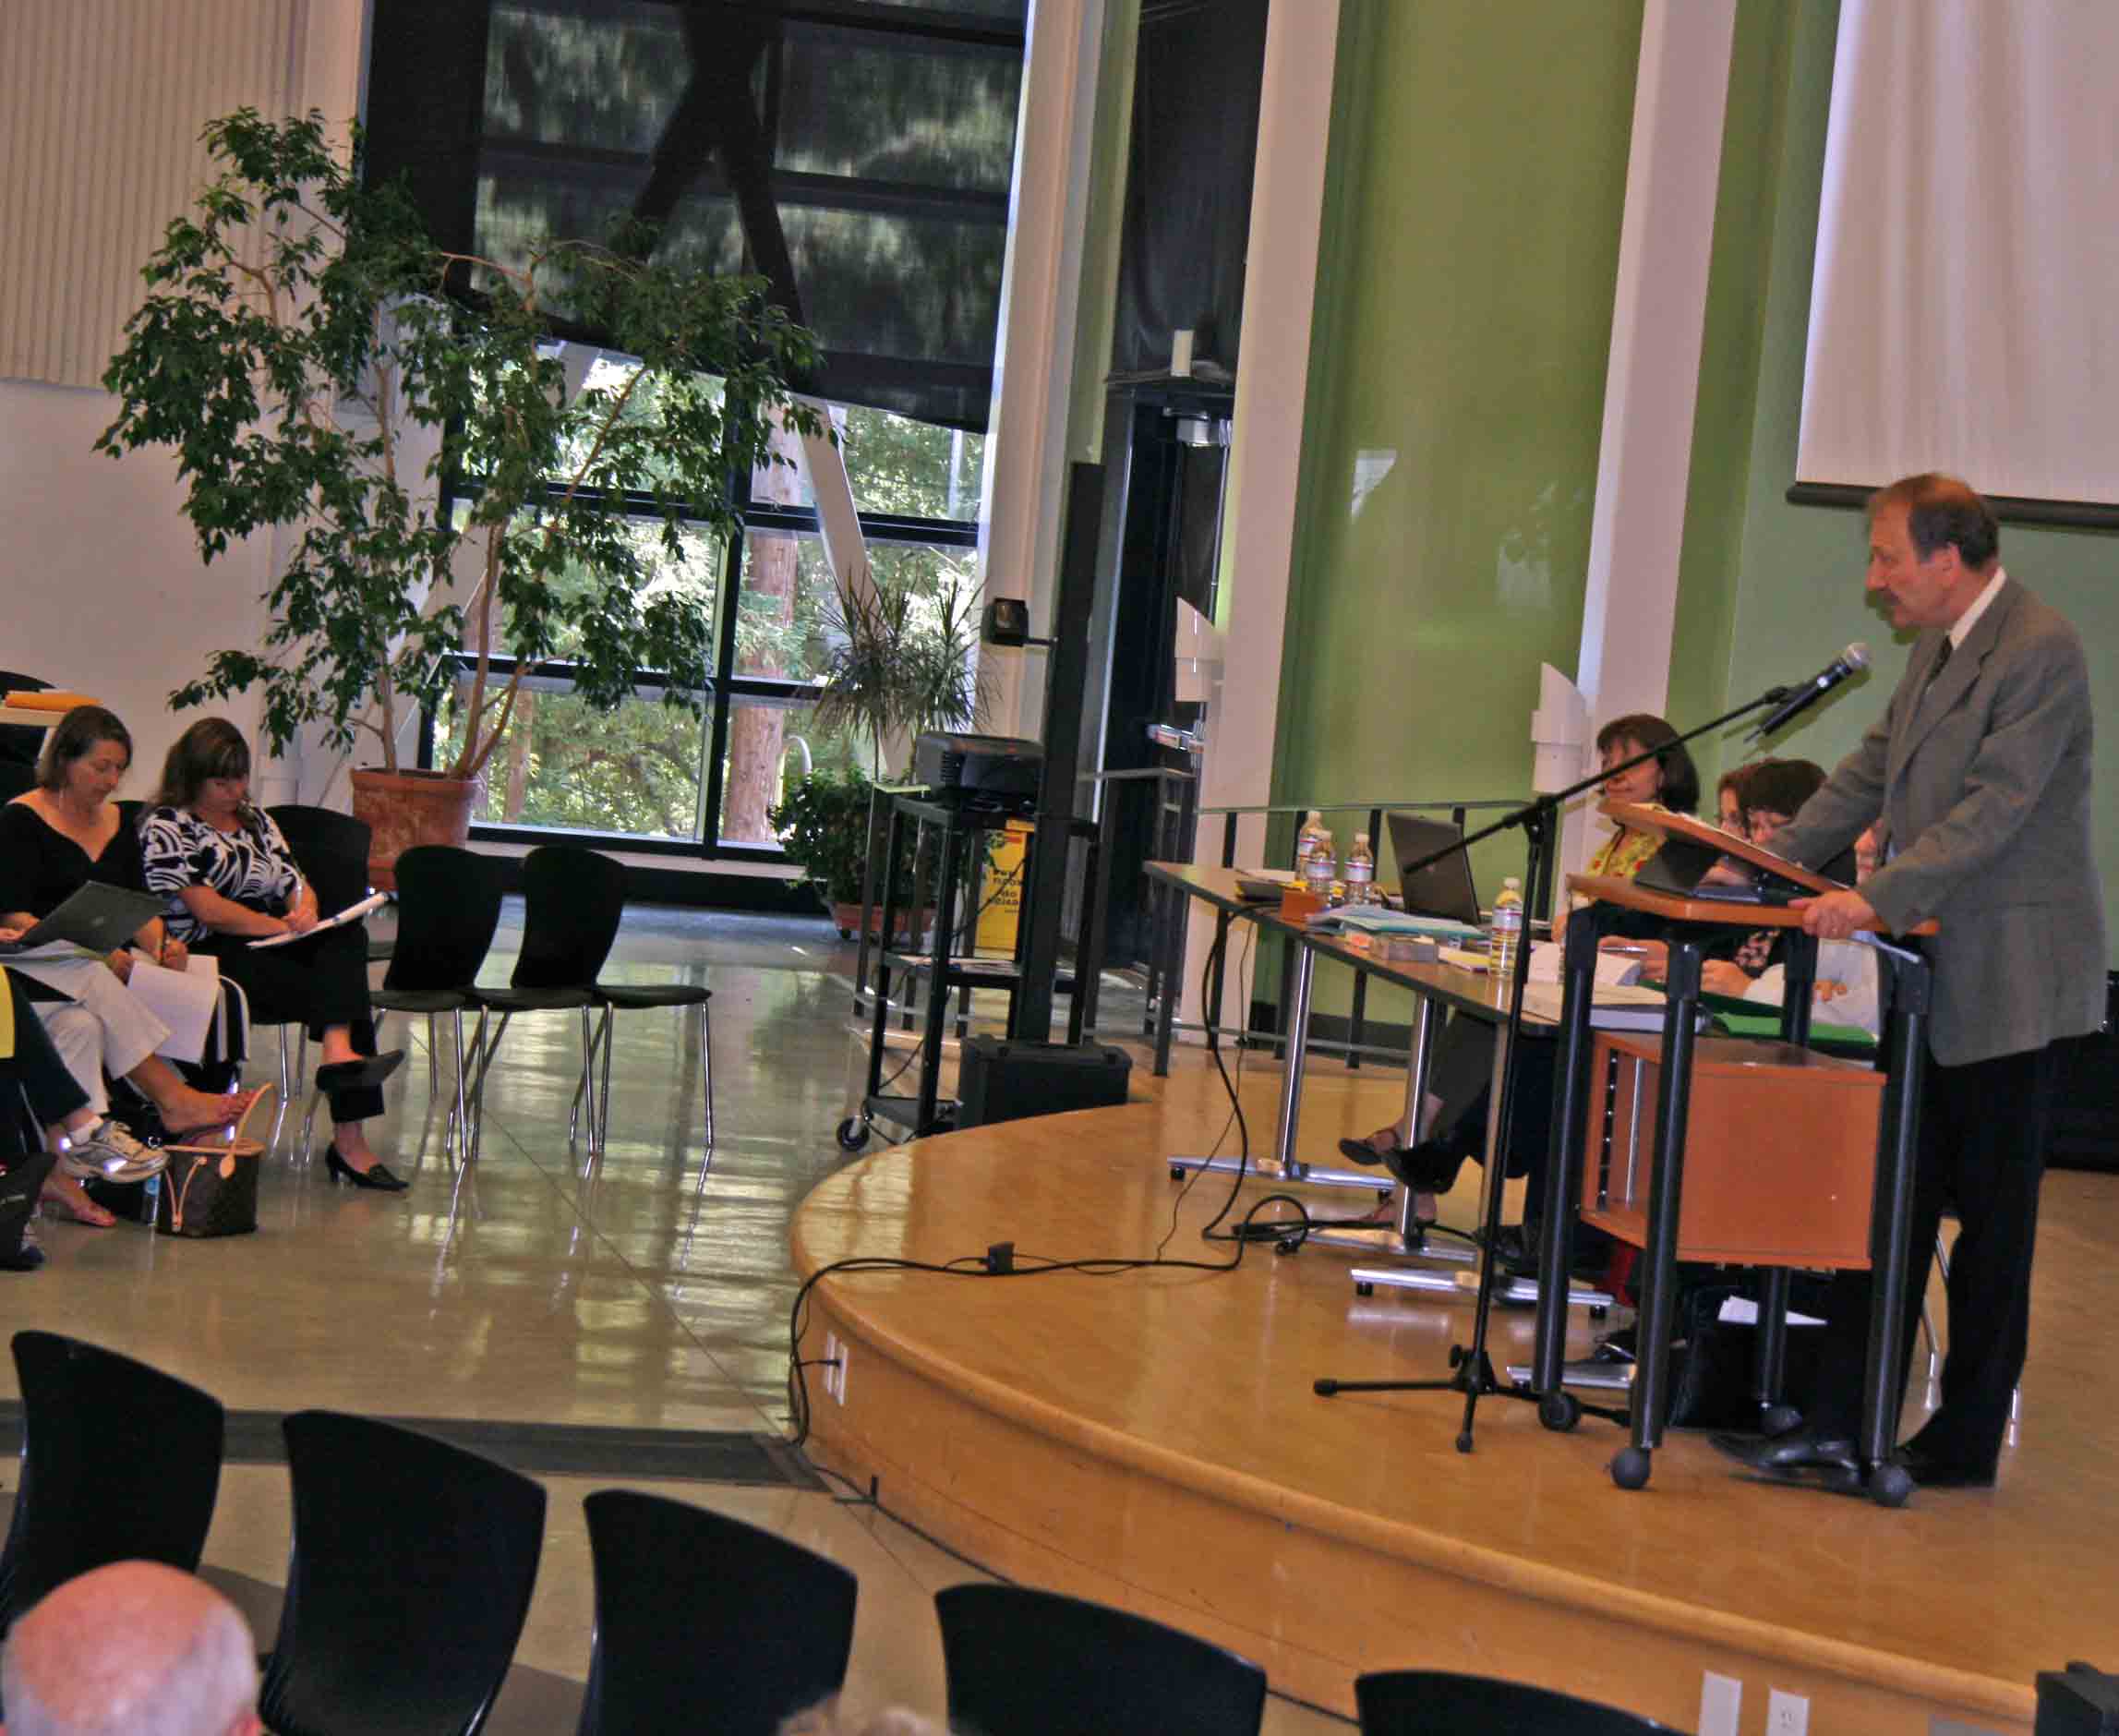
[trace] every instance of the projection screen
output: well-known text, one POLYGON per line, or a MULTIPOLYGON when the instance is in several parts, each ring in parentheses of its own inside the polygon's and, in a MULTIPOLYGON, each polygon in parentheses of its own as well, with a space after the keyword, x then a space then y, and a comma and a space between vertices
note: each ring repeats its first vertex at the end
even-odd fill
POLYGON ((1921 469, 1958 473, 1989 495, 2099 504, 2119 503, 2119 6, 2111 0, 1842 0, 1806 357, 1797 482, 1870 486, 1921 469))

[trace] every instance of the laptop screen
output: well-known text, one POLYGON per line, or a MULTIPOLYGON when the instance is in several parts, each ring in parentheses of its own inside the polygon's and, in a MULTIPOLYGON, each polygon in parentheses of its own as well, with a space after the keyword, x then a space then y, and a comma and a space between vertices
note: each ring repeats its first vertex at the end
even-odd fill
POLYGON ((1451 852, 1415 874, 1403 877, 1401 889, 1407 912, 1448 918, 1475 925, 1481 921, 1480 907, 1460 826, 1394 811, 1386 816, 1394 856, 1401 869, 1447 848, 1451 852))

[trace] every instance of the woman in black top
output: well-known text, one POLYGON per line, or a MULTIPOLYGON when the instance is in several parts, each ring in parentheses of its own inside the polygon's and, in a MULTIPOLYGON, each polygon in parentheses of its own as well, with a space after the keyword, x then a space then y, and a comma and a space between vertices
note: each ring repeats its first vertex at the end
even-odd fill
MULTIPOLYGON (((83 705, 67 712, 50 734, 40 759, 37 787, 0 808, 0 934, 11 934, 47 915, 90 880, 145 892, 139 841, 111 799, 129 766, 132 741, 121 720, 101 706, 83 705)), ((249 1100, 194 1091, 157 1052, 170 1031, 123 986, 133 968, 132 953, 122 949, 102 963, 58 947, 50 955, 18 955, 12 961, 30 996, 44 1004, 43 1020, 100 1119, 110 1115, 103 1074, 130 1079, 154 1103, 166 1131, 178 1136, 240 1118, 249 1100)), ((115 1221, 75 1185, 83 1165, 68 1162, 46 1187, 47 1196, 76 1220, 102 1228, 115 1221)), ((135 943, 150 956, 180 970, 186 956, 157 917, 140 929, 135 943)), ((114 1123, 105 1130, 110 1143, 122 1150, 136 1146, 127 1131, 114 1123)))
POLYGON ((192 725, 170 751, 156 803, 141 819, 141 844, 147 886, 168 898, 166 919, 175 939, 218 957, 222 970, 258 999, 299 1006, 324 1055, 317 1082, 329 1097, 334 1127, 325 1162, 331 1174, 357 1187, 401 1191, 406 1185, 378 1160, 366 1137, 364 1123, 384 1110, 380 1081, 403 1057, 402 1050, 378 1058, 367 990, 366 931, 359 922, 327 930, 296 944, 258 952, 248 943, 271 934, 307 934, 320 920, 317 900, 273 820, 248 802, 249 749, 240 733, 224 719, 210 718, 192 725))

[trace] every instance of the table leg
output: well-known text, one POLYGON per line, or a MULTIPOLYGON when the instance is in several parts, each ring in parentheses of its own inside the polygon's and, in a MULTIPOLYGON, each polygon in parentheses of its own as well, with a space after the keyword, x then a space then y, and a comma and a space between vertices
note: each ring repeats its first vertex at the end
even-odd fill
POLYGON ((1621 1487, 1639 1488, 1648 1481, 1652 1453, 1661 1442, 1668 1400, 1668 1350, 1675 1307, 1676 1258, 1682 1190, 1682 1173, 1702 963, 1700 941, 1689 936, 1670 942, 1662 1052, 1641 1306, 1637 1325, 1637 1368, 1633 1393, 1631 1445, 1613 1459, 1612 1475, 1621 1487))

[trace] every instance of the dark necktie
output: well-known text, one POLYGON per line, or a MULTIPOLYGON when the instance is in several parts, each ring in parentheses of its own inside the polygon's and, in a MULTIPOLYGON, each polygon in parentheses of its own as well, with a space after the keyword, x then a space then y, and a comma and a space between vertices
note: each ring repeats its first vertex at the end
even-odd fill
POLYGON ((1953 642, 1946 635, 1942 642, 1933 664, 1923 686, 1923 693, 1934 683, 1948 664, 1953 651, 1953 642))

